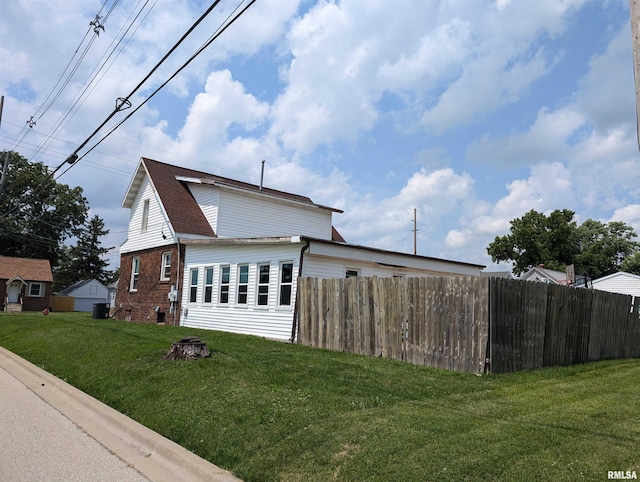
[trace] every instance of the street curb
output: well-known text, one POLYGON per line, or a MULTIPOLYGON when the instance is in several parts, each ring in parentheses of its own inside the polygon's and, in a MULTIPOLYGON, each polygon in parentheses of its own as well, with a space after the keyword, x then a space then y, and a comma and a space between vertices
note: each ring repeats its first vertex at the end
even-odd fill
POLYGON ((220 468, 99 401, 2 347, 0 347, 0 366, 49 404, 55 408, 93 438, 153 482, 198 481, 227 482, 236 482, 241 481, 227 471, 220 468))

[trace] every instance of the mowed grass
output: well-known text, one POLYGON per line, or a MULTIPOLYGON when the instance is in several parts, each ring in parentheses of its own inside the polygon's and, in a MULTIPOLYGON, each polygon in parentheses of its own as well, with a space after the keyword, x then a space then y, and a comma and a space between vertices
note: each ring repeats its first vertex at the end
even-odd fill
POLYGON ((640 360, 618 360, 514 374, 481 376, 444 371, 386 360, 326 351, 221 332, 93 319, 86 314, 4 314, 0 314, 0 345, 21 356, 245 480, 327 481, 524 480, 607 480, 608 470, 640 471, 640 360), (186 335, 197 335, 209 346, 213 358, 190 362, 162 361, 171 344, 186 335))

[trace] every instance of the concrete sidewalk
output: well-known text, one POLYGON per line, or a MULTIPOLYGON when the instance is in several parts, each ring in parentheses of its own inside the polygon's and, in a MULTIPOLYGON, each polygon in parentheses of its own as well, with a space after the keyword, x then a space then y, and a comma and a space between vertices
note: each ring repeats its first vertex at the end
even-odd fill
POLYGON ((119 481, 134 482, 150 480, 154 482, 194 481, 239 482, 234 476, 138 423, 5 349, 0 346, 0 471, 0 481, 119 481))

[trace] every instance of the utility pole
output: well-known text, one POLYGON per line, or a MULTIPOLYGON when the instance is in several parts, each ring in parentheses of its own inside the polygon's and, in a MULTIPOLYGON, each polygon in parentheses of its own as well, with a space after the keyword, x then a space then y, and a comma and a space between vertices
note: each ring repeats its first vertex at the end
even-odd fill
POLYGON ((630 14, 632 37, 634 72, 635 83, 636 103, 637 125, 637 132, 639 147, 640 149, 640 0, 630 0, 630 14))
MULTIPOLYGON (((5 156, 5 158, 2 169, 2 172, 0 176, 0 194, 4 193, 4 188, 6 181, 7 174, 9 161, 9 152, 7 149, 5 156)), ((0 126, 1 122, 4 102, 4 96, 0 96, 0 126)))
POLYGON ((414 255, 417 255, 417 219, 416 208, 414 208, 414 212, 413 223, 414 224, 413 233, 414 255))

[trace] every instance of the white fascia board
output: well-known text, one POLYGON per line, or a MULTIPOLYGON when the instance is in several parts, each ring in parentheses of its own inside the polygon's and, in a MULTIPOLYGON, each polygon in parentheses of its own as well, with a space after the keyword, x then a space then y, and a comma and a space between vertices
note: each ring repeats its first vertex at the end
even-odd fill
POLYGON ((303 242, 300 236, 293 237, 273 237, 251 238, 208 238, 202 237, 198 239, 192 237, 188 238, 179 238, 179 242, 186 245, 243 245, 276 244, 290 244, 303 242))
POLYGON ((304 202, 289 198, 268 193, 264 191, 255 191, 233 186, 211 179, 202 179, 200 183, 214 185, 219 188, 242 193, 244 195, 249 195, 256 198, 267 197, 272 200, 286 204, 301 206, 310 209, 316 209, 327 210, 338 213, 343 213, 343 211, 339 209, 313 203, 304 202))
POLYGON ((134 200, 145 176, 149 176, 143 164, 142 159, 140 159, 139 163, 126 191, 125 196, 122 203, 122 208, 131 208, 134 200))

